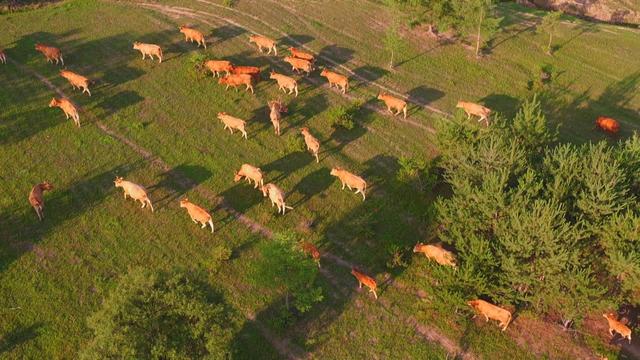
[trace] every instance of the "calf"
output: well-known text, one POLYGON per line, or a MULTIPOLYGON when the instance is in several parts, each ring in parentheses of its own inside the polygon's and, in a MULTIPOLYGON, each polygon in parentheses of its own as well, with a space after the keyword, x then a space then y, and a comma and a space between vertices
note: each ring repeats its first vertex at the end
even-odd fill
POLYGON ((311 54, 298 49, 293 47, 287 48, 290 52, 292 57, 301 59, 306 60, 310 62, 314 62, 315 61, 315 57, 311 54))
POLYGON ((297 72, 301 71, 306 72, 308 76, 312 70, 313 72, 314 68, 313 65, 310 61, 293 57, 288 56, 284 58, 284 61, 288 63, 292 66, 292 70, 296 71, 297 72))
POLYGON ((5 52, 1 49, 0 50, 0 62, 4 64, 6 64, 7 60, 5 52))
POLYGON ((615 134, 619 131, 620 127, 619 122, 614 119, 607 117, 601 116, 597 118, 596 122, 596 126, 602 130, 608 133, 615 134))
POLYGON ((319 159, 318 155, 320 144, 319 140, 312 135, 307 127, 302 127, 300 131, 304 138, 305 143, 307 147, 307 150, 311 152, 314 157, 316 158, 316 162, 319 163, 319 159))
POLYGON ((213 75, 217 77, 219 76, 221 72, 225 72, 228 76, 233 68, 233 64, 229 61, 221 60, 209 60, 204 63, 204 66, 211 71, 213 75))
POLYGON ((282 113, 288 112, 287 106, 286 108, 279 99, 275 101, 269 101, 268 106, 270 110, 270 120, 274 127, 275 134, 280 136, 280 121, 282 118, 282 113))
POLYGON ((286 75, 280 74, 272 71, 270 74, 270 79, 276 80, 278 85, 279 89, 285 92, 289 90, 288 94, 295 92, 295 97, 299 96, 298 95, 298 88, 297 81, 293 78, 286 75))
POLYGON ((42 44, 36 44, 35 49, 43 54, 46 58, 47 62, 53 62, 54 59, 57 65, 59 62, 63 65, 64 65, 64 61, 60 49, 55 47, 42 44))
POLYGON ((190 27, 186 26, 180 26, 179 28, 180 32, 184 34, 185 36, 185 41, 191 42, 195 41, 198 45, 198 48, 201 44, 206 50, 206 44, 205 40, 204 35, 203 33, 190 27))
POLYGON ((255 43, 258 47, 260 52, 262 53, 264 48, 268 49, 268 50, 267 54, 271 54, 272 49, 277 57, 277 49, 275 40, 273 40, 267 37, 259 35, 249 35, 249 42, 251 43, 255 43))
POLYGON ((328 82, 329 82, 330 88, 335 84, 337 88, 340 87, 344 95, 349 87, 348 79, 346 76, 327 70, 328 69, 323 69, 320 75, 327 78, 328 82))
POLYGON ((161 64, 163 55, 161 47, 157 45, 153 44, 149 44, 138 42, 133 42, 133 49, 140 51, 142 54, 143 61, 148 54, 153 61, 153 56, 157 56, 161 64))
POLYGON ((152 212, 154 212, 154 209, 150 200, 146 192, 145 188, 140 185, 125 180, 121 177, 115 177, 114 183, 116 188, 121 187, 124 192, 124 197, 126 200, 128 195, 133 199, 142 203, 142 208, 145 208, 148 204, 152 212))
POLYGON ((241 85, 246 85, 246 90, 250 90, 253 95, 254 91, 252 80, 252 76, 247 74, 233 74, 225 76, 219 79, 218 83, 226 85, 226 91, 230 86, 234 87, 237 92, 237 87, 241 85))
POLYGON ((28 198, 29 202, 36 212, 38 217, 41 222, 45 214, 43 214, 44 202, 43 194, 45 191, 49 191, 53 189, 53 185, 46 181, 45 182, 35 185, 30 192, 28 198))
POLYGON ((395 115, 399 115, 402 111, 404 115, 405 120, 407 116, 407 102, 403 100, 385 93, 380 93, 377 98, 380 100, 384 101, 388 111, 395 115), (398 110, 395 114, 393 110, 398 110))
POLYGON ((499 321, 499 325, 502 331, 505 331, 510 322, 512 318, 511 312, 488 302, 483 300, 478 299, 476 300, 471 300, 466 303, 473 308, 475 312, 474 319, 478 314, 478 313, 484 316, 487 322, 491 319, 499 321))
POLYGON ((459 101, 456 106, 458 108, 462 108, 467 115, 469 119, 473 116, 478 116, 479 118, 478 122, 484 121, 487 126, 489 125, 489 117, 493 111, 488 108, 478 104, 469 102, 459 101))
POLYGON ((426 245, 421 243, 417 243, 414 247, 413 252, 416 253, 424 253, 427 258, 435 260, 438 264, 443 265, 449 266, 456 267, 455 256, 451 252, 444 249, 438 246, 434 245, 426 245))
POLYGON ((269 183, 261 187, 262 192, 264 197, 269 197, 273 208, 274 203, 278 209, 278 213, 282 212, 284 216, 286 209, 293 209, 293 208, 285 204, 284 196, 285 196, 284 192, 273 183, 269 183))
POLYGON ((87 92, 90 97, 91 95, 89 88, 90 80, 87 78, 71 71, 65 70, 60 71, 60 76, 68 80, 68 81, 75 90, 75 88, 82 89, 82 93, 87 92))
POLYGON ((63 98, 58 99, 54 97, 49 104, 49 107, 58 107, 62 109, 67 119, 72 118, 76 126, 80 127, 79 115, 76 106, 67 99, 63 98))
POLYGON ((194 223, 200 223, 202 224, 201 228, 205 228, 207 224, 211 226, 211 232, 214 233, 214 227, 211 215, 204 209, 190 202, 187 198, 183 198, 185 199, 180 200, 180 208, 186 208, 189 215, 194 223))
POLYGON ((351 191, 354 187, 356 190, 355 194, 361 193, 363 197, 363 202, 366 198, 365 193, 367 186, 365 180, 358 176, 353 174, 348 171, 338 167, 336 167, 331 170, 330 174, 339 178, 342 185, 342 189, 343 191, 346 185, 351 191))
POLYGON ((248 139, 246 130, 245 129, 246 122, 240 119, 227 114, 226 112, 220 112, 217 114, 217 118, 222 121, 224 125, 224 129, 229 129, 233 135, 233 129, 239 130, 244 138, 248 139))
POLYGON ((257 81, 260 80, 260 68, 253 66, 233 66, 232 71, 231 69, 232 74, 247 74, 251 76, 253 81, 257 81))
POLYGON ((627 338, 631 344, 631 334, 632 332, 630 328, 621 322, 616 318, 615 314, 611 313, 607 314, 603 314, 603 317, 606 318, 609 326, 609 333, 612 337, 614 335, 614 331, 622 336, 623 339, 627 338))
POLYGON ((313 260, 314 260, 317 264, 320 269, 320 253, 316 246, 309 242, 304 241, 300 243, 302 250, 305 254, 306 254, 311 256, 313 260))
POLYGON ((255 184, 254 188, 258 188, 258 186, 264 187, 263 179, 263 175, 261 169, 248 164, 243 164, 240 169, 240 170, 234 173, 234 182, 238 182, 244 177, 250 184, 252 180, 255 184))
POLYGON ((372 278, 368 276, 354 268, 352 268, 351 273, 351 274, 355 276, 359 283, 359 288, 363 288, 362 287, 363 284, 369 288, 369 292, 373 293, 376 300, 377 300, 377 292, 376 294, 377 285, 375 279, 372 278))

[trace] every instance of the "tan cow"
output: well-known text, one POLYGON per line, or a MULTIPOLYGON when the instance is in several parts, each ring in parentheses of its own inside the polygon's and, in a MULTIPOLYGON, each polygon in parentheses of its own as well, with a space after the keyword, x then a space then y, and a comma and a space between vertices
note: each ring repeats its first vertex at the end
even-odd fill
POLYGON ((387 107, 388 111, 395 115, 399 115, 402 111, 404 115, 404 120, 407 116, 407 102, 401 99, 385 93, 380 93, 377 98, 383 101, 387 107), (393 110, 398 110, 394 114, 393 110))
POLYGON ((313 260, 317 263, 317 264, 320 269, 320 259, 321 255, 319 251, 316 246, 309 242, 304 241, 300 243, 302 250, 302 251, 306 254, 311 256, 313 260))
POLYGON ((373 293, 376 300, 377 300, 377 291, 376 293, 377 285, 376 280, 368 276, 354 268, 352 268, 351 273, 351 274, 355 276, 359 283, 359 288, 363 288, 362 287, 363 284, 369 288, 369 291, 373 293))
POLYGON ((280 122, 282 118, 282 113, 288 112, 287 107, 283 105, 283 104, 280 100, 268 101, 268 106, 270 110, 270 120, 274 127, 275 134, 279 136, 281 135, 280 128, 280 122))
POLYGON ((205 228, 207 224, 211 226, 211 232, 214 233, 214 227, 211 215, 204 209, 194 204, 187 199, 189 198, 185 198, 180 201, 180 208, 186 208, 189 215, 194 223, 200 223, 202 224, 201 228, 205 228))
POLYGON ((288 56, 284 58, 284 61, 288 63, 292 66, 292 70, 296 72, 300 72, 301 71, 306 72, 308 76, 309 75, 311 71, 315 70, 313 65, 310 61, 293 57, 288 56))
POLYGON ((206 45, 205 38, 203 33, 190 27, 186 26, 180 26, 179 28, 180 32, 184 34, 185 36, 185 41, 190 42, 194 41, 198 44, 198 48, 201 44, 206 49, 206 45))
POLYGON ((449 266, 456 267, 456 262, 455 257, 453 253, 438 246, 428 244, 418 243, 414 246, 413 253, 424 253, 427 258, 435 260, 438 264, 443 265, 449 266))
POLYGON ((466 303, 473 308, 475 312, 474 318, 479 314, 483 315, 488 323, 490 319, 499 321, 499 325, 502 331, 505 331, 510 322, 512 318, 511 312, 481 299, 471 300, 466 303))
POLYGON ((209 60, 204 63, 204 66, 211 71, 214 76, 217 77, 219 76, 221 72, 225 72, 228 76, 233 68, 232 62, 224 60, 209 60))
POLYGON ((489 117, 492 113, 491 109, 478 104, 469 102, 459 101, 456 106, 458 108, 462 108, 467 115, 469 119, 473 116, 478 116, 479 118, 478 122, 484 121, 487 126, 489 125, 489 117))
POLYGON ((43 194, 45 191, 49 191, 53 189, 53 185, 46 181, 45 182, 35 185, 30 192, 28 198, 29 202, 36 212, 38 217, 41 222, 45 214, 43 214, 44 202, 43 194))
POLYGON ((260 79, 260 69, 259 67, 251 66, 234 66, 231 71, 232 74, 247 74, 251 76, 253 81, 257 83, 260 79))
POLYGON ((244 178, 251 184, 252 180, 255 184, 254 188, 256 188, 264 186, 263 178, 263 174, 261 169, 248 164, 243 164, 240 169, 240 170, 234 173, 234 182, 237 182, 244 178))
POLYGON ((129 181, 124 180, 122 177, 116 177, 114 181, 115 187, 119 187, 123 188, 124 193, 124 197, 126 200, 128 195, 133 199, 142 203, 142 208, 145 208, 148 204, 152 212, 154 212, 153 206, 150 200, 144 187, 129 181))
POLYGON ((227 114, 226 112, 220 112, 217 114, 217 118, 222 121, 224 125, 224 129, 229 129, 233 135, 233 129, 239 130, 244 138, 248 139, 246 130, 245 129, 246 122, 245 121, 227 114))
POLYGON ((54 97, 49 104, 49 107, 59 107, 64 113, 67 119, 72 118, 76 126, 80 127, 80 123, 78 111, 75 105, 65 98, 58 99, 54 97))
POLYGON ((47 62, 53 62, 54 59, 57 65, 59 62, 63 65, 64 65, 64 61, 60 49, 55 47, 42 44, 36 44, 35 49, 43 54, 46 58, 47 62))
POLYGON ((82 89, 82 93, 87 92, 90 97, 91 95, 89 88, 90 80, 83 76, 68 70, 60 70, 60 76, 68 80, 68 81, 75 90, 75 88, 82 89))
POLYGON ((292 57, 303 59, 308 61, 313 62, 315 61, 315 57, 311 54, 303 51, 299 49, 293 47, 287 48, 290 52, 292 57))
POLYGON ((246 90, 250 90, 253 95, 254 91, 252 82, 253 80, 252 76, 247 74, 232 74, 226 76, 219 79, 218 83, 226 85, 226 91, 230 86, 234 87, 237 92, 237 87, 241 85, 246 85, 246 90))
POLYGON ((264 48, 268 49, 268 50, 267 54, 271 54, 272 49, 277 57, 277 52, 276 41, 267 37, 259 35, 249 35, 249 42, 251 43, 255 43, 258 47, 260 52, 262 53, 264 48))
POLYGON ((616 315, 612 313, 607 314, 603 314, 603 317, 606 318, 609 326, 609 333, 612 337, 614 335, 614 331, 622 336, 623 339, 628 339, 631 344, 631 334, 632 332, 630 328, 618 320, 617 319, 616 315))
POLYGON ((295 97, 299 96, 298 95, 298 88, 297 81, 293 78, 286 75, 277 73, 272 71, 270 74, 270 79, 276 80, 278 85, 279 89, 285 92, 289 90, 288 94, 295 92, 295 97))
POLYGON ((8 63, 7 62, 7 60, 5 52, 1 49, 0 50, 0 62, 4 64, 8 63))
POLYGON ((142 54, 143 61, 148 54, 153 61, 153 56, 157 56, 161 64, 163 55, 161 47, 157 45, 138 42, 133 42, 133 49, 140 51, 142 54))
POLYGON ((284 216, 286 209, 294 209, 291 207, 286 205, 284 199, 285 193, 273 183, 269 183, 261 187, 262 192, 264 197, 269 197, 272 205, 276 205, 277 209, 279 214, 281 211, 284 216))
POLYGON ((326 69, 323 69, 320 75, 327 78, 328 82, 329 82, 330 88, 334 85, 342 90, 344 95, 349 87, 348 78, 345 76, 331 71, 326 69))
POLYGON ((358 176, 351 173, 350 172, 339 167, 336 167, 331 170, 330 174, 339 178, 342 185, 342 191, 346 186, 351 190, 355 188, 357 193, 361 193, 363 197, 363 202, 366 198, 365 193, 367 186, 365 180, 358 176))
POLYGON ((312 135, 307 127, 302 127, 300 131, 304 138, 305 143, 307 147, 307 150, 311 152, 314 157, 316 158, 316 162, 319 163, 319 158, 318 154, 320 146, 320 144, 319 140, 312 135))

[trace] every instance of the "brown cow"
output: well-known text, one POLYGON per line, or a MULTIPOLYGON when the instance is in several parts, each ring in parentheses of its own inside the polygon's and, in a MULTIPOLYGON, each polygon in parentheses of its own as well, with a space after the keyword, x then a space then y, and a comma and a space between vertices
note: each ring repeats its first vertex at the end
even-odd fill
POLYGON ((233 66, 232 71, 231 69, 232 74, 246 74, 251 75, 253 80, 257 82, 260 78, 260 68, 253 66, 233 66))
POLYGON ((140 185, 125 180, 121 177, 116 177, 114 181, 115 187, 119 187, 123 188, 124 193, 124 197, 126 200, 128 195, 133 199, 141 202, 142 204, 141 208, 145 208, 148 204, 152 212, 154 212, 153 206, 146 192, 145 188, 140 185))
POLYGON ((87 92, 90 97, 91 93, 89 89, 89 85, 91 81, 87 78, 83 76, 68 70, 60 70, 60 76, 68 80, 68 81, 75 90, 75 88, 82 89, 82 93, 87 92))
POLYGON ((312 70, 313 72, 314 68, 313 65, 310 61, 293 57, 288 56, 284 58, 284 61, 288 63, 292 66, 292 70, 298 72, 302 71, 307 73, 308 76, 312 70))
POLYGON ((36 212, 38 217, 41 222, 45 214, 43 214, 44 202, 43 194, 45 191, 49 191, 53 189, 53 185, 46 181, 45 182, 35 185, 30 192, 28 198, 29 202, 36 212))
POLYGON ((67 119, 72 118, 76 126, 80 127, 80 123, 78 111, 75 105, 65 98, 58 99, 54 97, 49 104, 49 107, 58 107, 62 109, 67 119))
POLYGON ((425 254, 427 258, 435 260, 438 264, 442 265, 451 266, 455 268, 456 266, 455 256, 451 252, 440 247, 435 245, 425 244, 421 243, 417 243, 414 247, 413 252, 416 253, 420 252, 425 254))
POLYGON ((399 115, 402 111, 404 115, 405 120, 407 116, 407 102, 399 98, 390 95, 385 93, 380 93, 377 98, 380 100, 384 101, 388 111, 395 115, 399 115), (395 114, 393 110, 398 110, 395 114))
POLYGON ((46 58, 47 62, 53 62, 54 59, 57 65, 59 62, 63 65, 64 65, 64 61, 60 49, 55 47, 42 44, 36 44, 35 49, 43 54, 46 58))
POLYGON ((143 61, 148 54, 153 61, 154 54, 159 60, 161 64, 163 55, 161 47, 157 45, 153 44, 149 44, 138 42, 133 42, 133 49, 140 51, 142 54, 143 61))
POLYGON ((290 52, 292 57, 293 57, 309 61, 309 62, 313 62, 315 61, 315 57, 311 54, 303 51, 299 49, 293 47, 287 48, 290 52))
POLYGON ((209 60, 204 63, 204 66, 211 71, 214 76, 217 77, 219 76, 221 72, 225 72, 228 76, 233 68, 232 62, 224 60, 209 60))
POLYGON ((316 246, 309 242, 304 241, 300 243, 302 250, 305 254, 306 254, 311 256, 313 260, 317 263, 317 264, 320 269, 320 258, 321 256, 319 251, 316 246))
POLYGON ((493 111, 488 108, 478 104, 469 102, 459 101, 456 106, 458 108, 462 108, 467 115, 469 119, 473 116, 478 116, 479 118, 478 122, 484 121, 487 126, 489 125, 489 117, 493 111))
POLYGON ((327 70, 328 69, 323 69, 320 75, 327 78, 328 82, 329 82, 330 88, 335 84, 337 88, 340 87, 344 95, 349 87, 348 79, 346 76, 327 70))
POLYGON ((350 172, 339 167, 336 167, 331 170, 330 175, 335 176, 339 178, 342 185, 342 189, 343 191, 346 185, 351 191, 354 187, 356 190, 355 194, 361 193, 363 197, 363 202, 366 198, 365 193, 367 186, 365 180, 358 176, 351 173, 350 172))
POLYGON ((286 205, 284 199, 285 193, 273 183, 269 183, 261 187, 262 192, 264 197, 269 197, 272 205, 276 205, 277 209, 279 214, 281 211, 284 216, 286 209, 294 209, 291 207, 286 205))
POLYGON ((249 35, 249 42, 251 43, 255 43, 258 47, 260 52, 262 53, 264 48, 268 49, 268 50, 267 54, 271 54, 272 49, 277 57, 277 49, 275 40, 273 40, 267 37, 259 35, 249 35))
POLYGON ((0 62, 4 64, 8 63, 7 62, 7 60, 5 52, 1 49, 0 50, 0 62))
POLYGON ((254 188, 256 188, 264 186, 263 178, 263 174, 261 169, 248 164, 243 164, 240 169, 240 170, 234 173, 234 182, 237 182, 244 178, 251 184, 252 179, 255 184, 254 188))
POLYGON ((224 125, 224 129, 229 129, 233 135, 233 129, 239 130, 244 138, 248 139, 246 130, 245 129, 246 123, 245 121, 227 114, 226 112, 220 112, 217 114, 217 118, 222 121, 224 125))
POLYGON ((378 299, 376 291, 377 287, 376 280, 368 276, 354 268, 353 269, 352 267, 351 274, 355 276, 359 283, 359 289, 360 287, 361 289, 363 284, 369 288, 369 291, 373 293, 376 300, 378 299))
POLYGON ((275 134, 279 136, 281 135, 280 128, 280 121, 282 118, 282 113, 288 112, 287 107, 283 105, 283 104, 279 99, 274 101, 269 101, 268 106, 270 110, 270 119, 274 127, 275 134))
POLYGON ((202 224, 201 228, 205 228, 207 224, 211 226, 211 232, 214 233, 214 227, 211 215, 204 209, 190 202, 187 198, 183 198, 185 199, 180 200, 180 208, 186 208, 189 215, 194 223, 200 223, 202 224))
POLYGON ((307 147, 307 150, 311 152, 314 157, 316 158, 316 162, 319 163, 319 159, 318 155, 320 144, 319 140, 312 135, 307 127, 302 127, 300 131, 304 138, 305 143, 307 147))
POLYGON ((631 344, 631 334, 632 332, 630 328, 618 320, 617 319, 616 315, 612 313, 604 314, 603 313, 603 317, 606 318, 609 326, 609 334, 614 337, 614 331, 622 336, 623 339, 627 338, 631 344))
POLYGON ((619 123, 616 120, 609 117, 599 116, 596 121, 596 126, 602 130, 606 132, 611 134, 615 134, 619 131, 620 127, 619 123))
POLYGON ((499 321, 499 325, 504 332, 512 319, 512 315, 509 311, 483 300, 478 299, 476 300, 471 300, 466 303, 473 308, 476 313, 474 316, 474 319, 478 314, 478 313, 484 316, 487 322, 491 319, 499 321))
POLYGON ((180 26, 179 28, 180 32, 184 34, 185 36, 185 41, 191 42, 195 41, 198 45, 198 47, 202 44, 206 50, 206 45, 205 38, 203 33, 190 27, 186 26, 180 26))
POLYGON ((278 85, 279 89, 286 93, 286 90, 290 90, 288 94, 295 92, 295 97, 299 96, 298 95, 298 88, 297 81, 293 78, 286 75, 280 74, 272 71, 270 74, 270 79, 276 80, 278 85))
POLYGON ((237 92, 237 87, 241 85, 246 85, 246 90, 250 90, 253 95, 254 91, 252 80, 252 76, 247 74, 232 74, 226 76, 219 79, 218 83, 226 85, 226 91, 230 86, 234 87, 237 92))

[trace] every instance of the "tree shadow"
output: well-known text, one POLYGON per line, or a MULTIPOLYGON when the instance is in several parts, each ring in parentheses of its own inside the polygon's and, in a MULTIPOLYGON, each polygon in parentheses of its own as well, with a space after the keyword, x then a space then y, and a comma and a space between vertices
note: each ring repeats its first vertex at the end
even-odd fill
POLYGON ((553 53, 563 48, 571 43, 576 39, 584 34, 595 33, 599 32, 598 25, 592 22, 582 21, 572 30, 576 32, 572 36, 564 41, 560 43, 556 43, 552 48, 552 53, 553 53))
POLYGON ((28 326, 18 326, 6 334, 1 337, 0 342, 0 355, 5 354, 6 357, 15 348, 36 338, 40 335, 40 332, 44 325, 42 322, 36 322, 28 326))
POLYGON ((360 67, 353 70, 355 74, 359 77, 363 78, 370 82, 375 81, 389 74, 389 70, 384 69, 376 66, 365 65, 360 67))
POLYGON ((181 164, 159 175, 160 179, 155 185, 147 187, 151 191, 149 195, 154 201, 155 207, 159 209, 177 202, 182 196, 210 178, 213 174, 208 169, 198 165, 191 165, 181 164), (162 198, 158 198, 154 199, 153 194, 161 188, 165 194, 162 198), (182 179, 186 176, 190 181, 186 182, 182 179))
POLYGON ((485 104, 488 108, 492 109, 492 111, 500 113, 509 119, 513 118, 517 111, 519 106, 519 101, 517 98, 504 94, 492 94, 480 99, 480 102, 485 104))
POLYGON ((351 49, 334 45, 329 45, 322 48, 318 54, 320 58, 324 57, 332 59, 334 61, 329 65, 340 64, 344 64, 352 60, 354 56, 355 51, 351 49))

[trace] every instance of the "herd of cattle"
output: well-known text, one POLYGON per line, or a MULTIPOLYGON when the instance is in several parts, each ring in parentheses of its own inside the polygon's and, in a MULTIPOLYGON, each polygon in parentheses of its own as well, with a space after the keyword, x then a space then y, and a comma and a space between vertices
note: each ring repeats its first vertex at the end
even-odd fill
MULTIPOLYGON (((251 66, 237 66, 226 60, 208 60, 203 65, 216 77, 220 77, 219 84, 226 85, 226 89, 244 85, 248 91, 254 92, 253 84, 259 79, 260 68, 251 66)), ((261 169, 249 164, 242 164, 240 168, 234 175, 234 183, 244 179, 262 191, 264 197, 268 196, 272 204, 276 206, 279 213, 285 214, 286 209, 293 209, 285 204, 285 192, 273 183, 264 184, 264 175, 261 169)), ((497 320, 502 331, 506 330, 512 318, 511 312, 481 299, 466 302, 478 314, 484 316, 486 320, 497 320)), ((419 243, 412 249, 416 253, 424 253, 426 257, 444 266, 456 267, 455 254, 439 246, 419 243)), ((292 66, 292 71, 310 74, 315 68, 315 55, 292 47, 288 49, 291 55, 283 59, 292 66)), ((153 213, 153 206, 144 187, 121 177, 115 177, 114 185, 123 189, 125 199, 129 197, 142 203, 142 208, 148 206, 153 213)), ((345 186, 366 198, 367 183, 364 179, 342 168, 336 167, 329 173, 339 179, 344 190, 345 186)), ((193 222, 201 224, 204 229, 208 224, 213 234, 214 228, 212 217, 206 210, 185 198, 180 200, 180 207, 185 208, 193 222)), ((44 198, 42 193, 53 189, 53 185, 47 181, 34 186, 29 195, 29 202, 36 212, 39 219, 43 219, 44 198)), ((475 103, 459 101, 457 107, 463 109, 468 117, 476 116, 488 126, 491 109, 475 103)), ((79 111, 69 99, 53 97, 48 107, 59 107, 64 113, 67 119, 72 118, 76 126, 80 126, 79 111)), ((385 103, 388 111, 394 115, 402 113, 406 120, 407 114, 407 101, 382 92, 377 98, 385 103)), ((298 95, 297 80, 292 77, 271 71, 269 78, 276 81, 279 89, 286 93, 298 95)), ((72 86, 91 96, 89 86, 91 82, 88 78, 68 70, 62 70, 59 75, 66 79, 72 86)), ((246 122, 224 112, 218 112, 217 117, 231 133, 237 129, 247 140, 246 122)), ((348 77, 324 68, 319 75, 327 79, 330 87, 336 86, 344 95, 349 88, 348 77)), ((287 108, 280 100, 268 101, 270 116, 276 135, 280 135, 280 121, 287 108)), ((142 59, 156 57, 161 64, 163 56, 162 48, 158 45, 134 42, 132 48, 142 53, 142 59)), ((48 62, 65 65, 60 48, 42 44, 36 44, 35 49, 43 54, 48 62)), ((269 54, 277 55, 277 41, 261 35, 251 35, 248 42, 256 44, 261 54, 265 48, 269 54)), ((603 314, 609 325, 609 333, 617 332, 631 342, 631 329, 617 319, 614 314, 603 314)), ((206 49, 206 41, 203 33, 191 27, 181 26, 180 31, 188 42, 195 42, 206 49)), ((309 151, 319 163, 318 155, 320 143, 305 126, 300 130, 309 151)), ((364 283, 377 300, 377 283, 373 278, 353 268, 351 273, 357 278, 360 289, 364 283)), ((620 129, 617 120, 605 117, 599 117, 595 124, 605 132, 616 133, 620 129)), ((303 251, 311 256, 320 267, 320 252, 314 245, 304 241, 301 245, 303 251)), ((0 62, 7 63, 6 55, 0 48, 0 62)))

